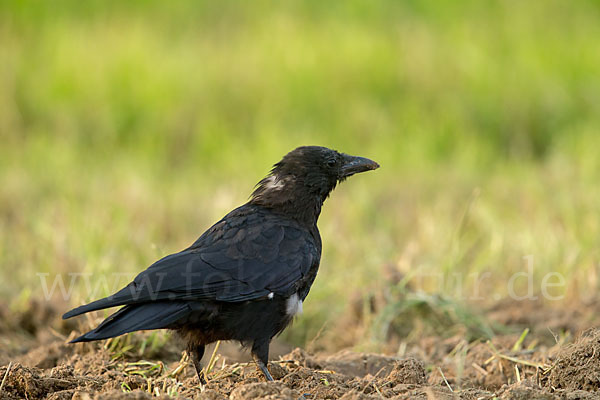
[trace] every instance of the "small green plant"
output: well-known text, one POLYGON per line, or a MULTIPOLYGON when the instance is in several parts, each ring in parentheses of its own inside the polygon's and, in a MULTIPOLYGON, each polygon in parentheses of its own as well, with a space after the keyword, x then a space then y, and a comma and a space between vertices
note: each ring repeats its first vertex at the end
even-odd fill
POLYGON ((438 294, 430 294, 423 292, 411 292, 404 284, 398 284, 390 293, 387 304, 377 314, 372 323, 372 334, 375 341, 381 343, 388 341, 390 335, 405 338, 410 337, 414 338, 428 334, 448 337, 458 333, 464 334, 466 339, 470 341, 481 338, 490 338, 494 336, 494 331, 491 324, 480 314, 468 307, 438 294))

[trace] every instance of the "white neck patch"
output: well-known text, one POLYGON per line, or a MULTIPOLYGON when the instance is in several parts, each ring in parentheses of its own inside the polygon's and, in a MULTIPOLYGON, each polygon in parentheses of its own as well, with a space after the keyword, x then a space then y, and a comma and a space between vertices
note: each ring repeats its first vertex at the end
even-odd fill
POLYGON ((285 185, 285 184, 284 180, 282 180, 278 179, 275 175, 272 175, 267 178, 264 184, 264 188, 269 191, 274 190, 278 190, 282 189, 285 185))

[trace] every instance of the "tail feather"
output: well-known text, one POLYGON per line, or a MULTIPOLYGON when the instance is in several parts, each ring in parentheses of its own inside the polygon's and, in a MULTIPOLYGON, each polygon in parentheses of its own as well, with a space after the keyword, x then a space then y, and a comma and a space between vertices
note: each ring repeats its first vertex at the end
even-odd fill
POLYGON ((118 292, 112 295, 75 308, 69 311, 62 316, 63 319, 67 319, 79 315, 89 312, 123 305, 130 304, 132 303, 131 299, 133 298, 132 294, 135 289, 132 289, 132 284, 130 284, 118 292))
POLYGON ((118 336, 127 333, 140 330, 147 330, 167 328, 188 315, 190 311, 189 305, 184 302, 166 302, 161 302, 129 305, 124 307, 110 316, 97 327, 93 330, 71 341, 70 343, 85 342, 105 339, 118 336))
POLYGON ((107 299, 109 298, 104 298, 85 305, 83 305, 69 311, 62 316, 63 319, 67 319, 79 315, 89 312, 117 306, 123 304, 111 304, 113 303, 107 299))

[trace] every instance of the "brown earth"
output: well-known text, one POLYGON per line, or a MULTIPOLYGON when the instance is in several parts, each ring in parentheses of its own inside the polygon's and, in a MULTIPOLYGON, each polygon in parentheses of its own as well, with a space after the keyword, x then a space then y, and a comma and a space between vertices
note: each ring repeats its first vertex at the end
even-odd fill
MULTIPOLYGON (((599 322, 596 316, 596 303, 580 304, 571 308, 553 309, 536 302, 504 302, 492 306, 486 313, 490 318, 515 332, 497 335, 491 340, 467 340, 465 335, 419 337, 406 342, 391 338, 395 348, 388 348, 388 355, 356 352, 345 350, 329 353, 310 354, 299 348, 291 350, 280 343, 274 343, 274 360, 268 365, 277 382, 266 383, 253 363, 245 362, 248 358, 233 346, 224 346, 214 353, 216 361, 210 371, 208 384, 202 389, 187 358, 182 356, 177 340, 150 333, 137 333, 118 340, 80 345, 67 345, 66 341, 85 328, 81 322, 61 321, 57 309, 44 304, 34 304, 22 313, 9 313, 4 306, 0 315, 0 399, 139 399, 162 398, 243 399, 382 399, 600 399, 600 330, 586 329, 599 322), (520 333, 526 327, 530 332, 520 340, 520 333)), ((207 352, 206 365, 211 352, 207 352)))

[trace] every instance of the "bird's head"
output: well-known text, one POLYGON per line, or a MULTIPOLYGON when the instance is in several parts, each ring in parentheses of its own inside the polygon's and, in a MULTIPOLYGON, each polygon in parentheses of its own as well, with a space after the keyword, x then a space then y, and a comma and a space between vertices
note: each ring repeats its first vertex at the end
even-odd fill
POLYGON ((379 164, 367 158, 352 156, 319 146, 303 146, 295 149, 284 156, 282 160, 274 165, 269 175, 260 181, 252 195, 252 203, 275 207, 288 204, 296 208, 317 203, 319 208, 338 183, 355 174, 379 168, 379 164))

